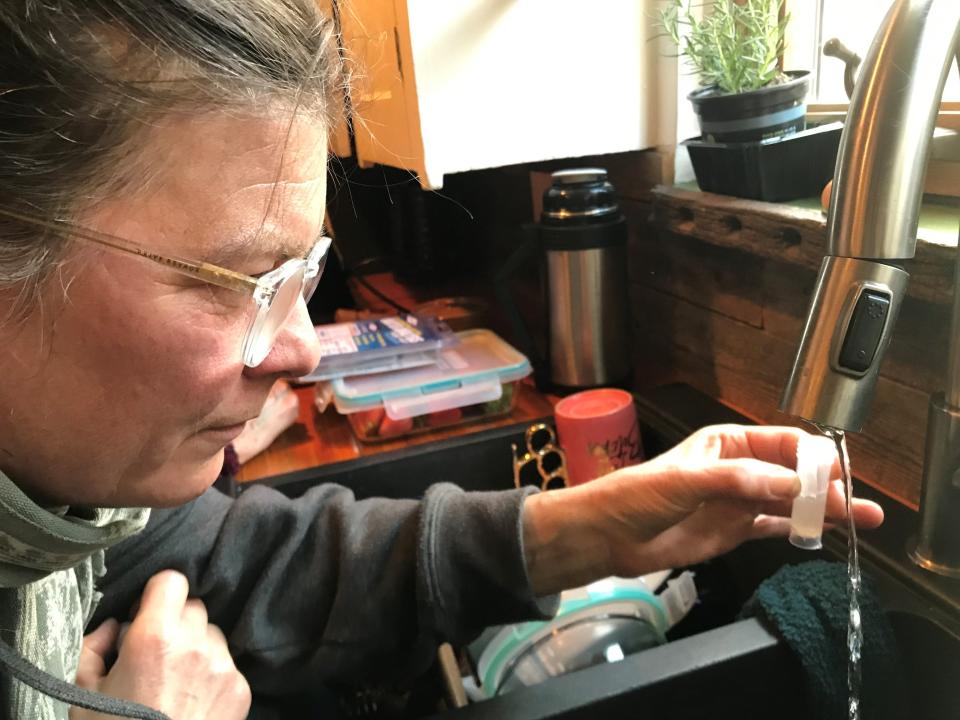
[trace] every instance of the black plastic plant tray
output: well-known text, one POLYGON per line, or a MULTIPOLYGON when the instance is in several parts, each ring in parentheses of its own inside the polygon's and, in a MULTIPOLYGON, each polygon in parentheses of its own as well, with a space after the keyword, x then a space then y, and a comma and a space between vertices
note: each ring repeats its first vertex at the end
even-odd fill
POLYGON ((828 181, 832 178, 843 124, 838 122, 812 127, 792 135, 753 142, 731 143, 708 142, 695 138, 681 143, 688 150, 700 190, 766 201, 782 201, 808 197, 818 197, 828 181))

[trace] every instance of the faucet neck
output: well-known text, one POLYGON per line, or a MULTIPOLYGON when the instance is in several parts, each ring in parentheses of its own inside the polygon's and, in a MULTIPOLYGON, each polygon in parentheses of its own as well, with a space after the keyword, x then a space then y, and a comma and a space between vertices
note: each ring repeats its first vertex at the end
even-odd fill
POLYGON ((879 260, 912 258, 915 252, 918 217, 929 148, 945 82, 960 41, 960 3, 956 0, 897 0, 887 14, 862 65, 848 111, 837 160, 827 226, 829 255, 879 260))

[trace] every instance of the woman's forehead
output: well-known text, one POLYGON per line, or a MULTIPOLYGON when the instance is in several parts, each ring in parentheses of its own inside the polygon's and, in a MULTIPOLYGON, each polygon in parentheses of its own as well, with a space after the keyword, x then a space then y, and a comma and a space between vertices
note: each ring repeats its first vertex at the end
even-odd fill
POLYGON ((102 214, 97 220, 101 230, 144 242, 150 233, 163 245, 214 263, 229 266, 229 261, 253 253, 303 254, 314 244, 323 217, 326 182, 326 135, 321 123, 287 118, 254 118, 213 113, 195 118, 175 118, 152 129, 142 153, 147 163, 156 157, 158 164, 146 189, 105 204, 113 207, 113 222, 102 214))
POLYGON ((167 157, 171 153, 187 160, 201 154, 223 154, 226 158, 249 156, 256 162, 265 160, 275 169, 282 157, 283 165, 300 166, 322 156, 321 163, 325 162, 326 142, 326 128, 321 119, 312 115, 284 110, 267 108, 263 113, 253 114, 247 112, 216 109, 204 112, 169 114, 152 123, 147 131, 145 152, 155 151, 167 157))
POLYGON ((326 171, 326 134, 321 124, 303 119, 292 121, 288 118, 246 118, 216 113, 167 126, 151 137, 146 153, 164 154, 165 159, 160 166, 168 184, 186 196, 223 205, 233 202, 245 205, 263 195, 262 200, 299 202, 313 201, 312 196, 323 190, 326 171))

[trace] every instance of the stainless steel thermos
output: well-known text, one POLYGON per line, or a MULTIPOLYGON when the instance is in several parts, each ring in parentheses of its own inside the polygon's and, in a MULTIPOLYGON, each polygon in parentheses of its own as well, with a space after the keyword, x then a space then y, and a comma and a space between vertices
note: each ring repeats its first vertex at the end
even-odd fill
POLYGON ((552 174, 552 184, 544 193, 540 222, 527 227, 527 239, 508 261, 497 278, 498 294, 526 351, 536 354, 530 336, 506 287, 506 281, 530 254, 539 254, 544 275, 547 335, 546 358, 533 358, 545 384, 569 388, 577 388, 623 384, 629 376, 629 344, 627 310, 627 224, 605 170, 596 168, 559 170, 552 174))

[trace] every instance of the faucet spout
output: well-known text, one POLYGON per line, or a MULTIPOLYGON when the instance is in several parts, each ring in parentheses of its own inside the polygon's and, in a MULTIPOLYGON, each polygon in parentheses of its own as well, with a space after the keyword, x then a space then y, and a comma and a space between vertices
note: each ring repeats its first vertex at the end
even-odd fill
MULTIPOLYGON (((897 0, 886 16, 861 67, 847 115, 839 149, 827 223, 827 252, 819 273, 797 356, 781 402, 781 410, 824 426, 857 432, 862 428, 874 396, 879 371, 910 277, 896 262, 914 257, 919 213, 928 154, 945 82, 960 43, 960 3, 956 0, 897 0)), ((960 529, 960 495, 960 290, 956 284, 947 392, 932 399, 921 504, 921 528, 912 556, 917 563, 942 574, 960 574, 960 529)))

